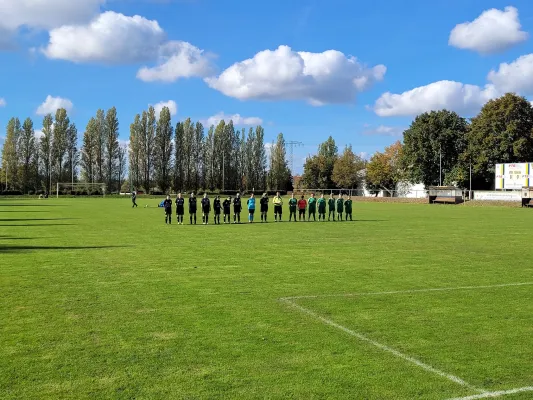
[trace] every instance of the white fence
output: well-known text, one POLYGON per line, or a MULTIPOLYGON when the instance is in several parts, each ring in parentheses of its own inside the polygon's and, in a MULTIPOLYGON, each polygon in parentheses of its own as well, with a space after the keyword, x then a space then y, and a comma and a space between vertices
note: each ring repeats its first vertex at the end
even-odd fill
POLYGON ((520 191, 473 191, 473 199, 483 201, 515 201, 520 202, 522 198, 520 191))

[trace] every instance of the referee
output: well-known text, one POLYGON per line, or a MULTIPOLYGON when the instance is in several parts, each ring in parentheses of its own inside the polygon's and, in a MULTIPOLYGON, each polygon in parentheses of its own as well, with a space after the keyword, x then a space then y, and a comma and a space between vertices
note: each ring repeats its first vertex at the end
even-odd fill
POLYGON ((281 222, 282 218, 282 210, 283 200, 280 196, 280 192, 277 192, 276 195, 273 200, 274 208, 275 221, 278 222, 278 214, 279 216, 279 222, 281 222))

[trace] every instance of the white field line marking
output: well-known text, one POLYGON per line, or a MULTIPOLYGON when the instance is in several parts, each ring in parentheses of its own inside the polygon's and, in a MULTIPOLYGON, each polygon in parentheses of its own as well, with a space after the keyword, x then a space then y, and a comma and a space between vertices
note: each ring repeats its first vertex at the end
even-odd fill
POLYGON ((533 386, 528 386, 530 387, 525 387, 513 389, 502 391, 488 392, 477 395, 473 395, 465 397, 449 399, 450 400, 473 400, 489 398, 494 398, 518 393, 527 392, 533 391, 533 386))
POLYGON ((436 374, 453 382, 477 392, 483 393, 487 393, 487 391, 476 387, 453 375, 446 373, 420 361, 414 358, 404 354, 388 346, 375 341, 365 336, 324 317, 323 317, 311 310, 301 306, 294 302, 286 298, 281 300, 302 312, 307 314, 317 319, 325 324, 338 329, 360 340, 368 343, 384 351, 392 354, 429 372, 436 374))
POLYGON ((286 297, 280 298, 280 300, 287 301, 302 299, 308 299, 340 297, 372 296, 379 295, 404 294, 414 293, 433 292, 453 291, 498 288, 518 286, 526 286, 533 285, 533 282, 525 282, 521 283, 515 283, 491 285, 475 286, 450 287, 421 289, 401 290, 392 291, 351 293, 341 294, 319 295, 309 295, 286 297))

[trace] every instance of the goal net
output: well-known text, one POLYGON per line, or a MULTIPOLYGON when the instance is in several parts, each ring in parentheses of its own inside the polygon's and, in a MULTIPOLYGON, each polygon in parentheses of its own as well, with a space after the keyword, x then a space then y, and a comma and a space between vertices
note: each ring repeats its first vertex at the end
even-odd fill
POLYGON ((60 194, 64 195, 85 196, 101 196, 105 197, 106 191, 106 185, 103 183, 72 183, 57 183, 56 190, 56 197, 58 198, 60 194))

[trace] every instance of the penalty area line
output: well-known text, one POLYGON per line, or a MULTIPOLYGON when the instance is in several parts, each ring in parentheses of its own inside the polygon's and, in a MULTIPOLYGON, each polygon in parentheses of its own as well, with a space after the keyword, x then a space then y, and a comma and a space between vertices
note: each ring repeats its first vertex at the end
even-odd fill
POLYGON ((353 293, 321 295, 309 295, 285 297, 280 298, 279 300, 286 301, 291 301, 301 299, 312 299, 325 298, 346 297, 369 296, 418 293, 431 292, 442 292, 449 291, 470 290, 485 289, 524 286, 529 286, 533 285, 533 282, 523 282, 521 283, 514 283, 490 285, 472 286, 449 287, 421 289, 401 290, 390 291, 372 292, 353 293))
POLYGON ((397 357, 417 366, 427 371, 449 380, 457 384, 483 394, 489 393, 484 389, 478 388, 466 382, 458 377, 435 368, 417 359, 402 353, 395 349, 369 338, 364 335, 339 324, 318 314, 317 313, 294 302, 287 298, 279 299, 290 306, 314 318, 327 325, 340 330, 347 334, 371 345, 385 352, 392 354, 397 357))
POLYGON ((520 393, 527 392, 533 392, 533 386, 528 386, 530 387, 525 387, 507 390, 490 392, 481 393, 481 394, 464 397, 448 399, 449 400, 473 400, 489 398, 493 398, 520 393))

